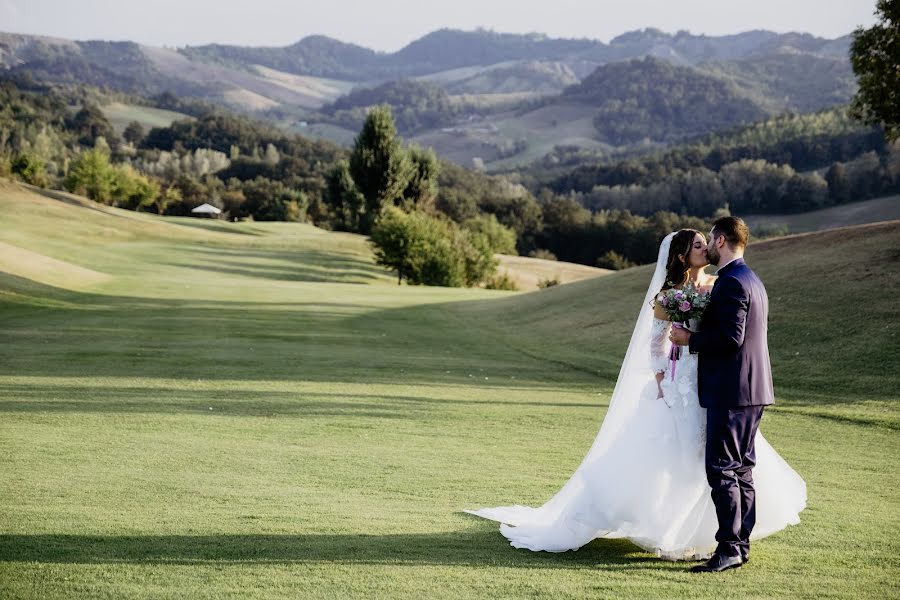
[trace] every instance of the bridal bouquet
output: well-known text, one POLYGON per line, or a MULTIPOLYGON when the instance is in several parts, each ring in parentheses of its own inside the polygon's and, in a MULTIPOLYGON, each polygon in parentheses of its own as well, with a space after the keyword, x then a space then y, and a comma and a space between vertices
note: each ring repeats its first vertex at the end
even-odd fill
MULTIPOLYGON (((682 289, 670 288, 659 293, 656 298, 657 305, 661 307, 673 323, 673 327, 688 328, 687 324, 690 320, 700 318, 709 301, 709 294, 701 292, 691 284, 687 284, 682 289)), ((670 372, 674 381, 676 364, 681 355, 681 347, 673 344, 669 356, 672 367, 670 372)))

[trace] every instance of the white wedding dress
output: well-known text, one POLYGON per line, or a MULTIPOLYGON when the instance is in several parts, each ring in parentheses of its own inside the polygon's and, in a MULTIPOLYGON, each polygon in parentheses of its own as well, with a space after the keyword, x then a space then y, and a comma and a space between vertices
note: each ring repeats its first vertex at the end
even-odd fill
MULTIPOLYGON (((705 410, 699 406, 697 384, 697 357, 684 349, 673 370, 668 358, 670 322, 654 319, 651 302, 663 283, 671 233, 662 243, 655 273, 643 304, 604 422, 587 456, 563 488, 543 506, 536 508, 517 505, 465 511, 501 523, 500 529, 514 547, 540 551, 560 552, 577 549, 595 538, 627 538, 642 548, 668 560, 701 559, 710 556, 716 547, 717 521, 705 473, 705 410), (664 371, 663 398, 659 400, 655 372, 664 371)), ((761 539, 797 522, 806 502, 806 483, 776 452, 759 431, 756 438, 757 465, 753 470, 756 492, 757 521, 750 540, 761 539)))

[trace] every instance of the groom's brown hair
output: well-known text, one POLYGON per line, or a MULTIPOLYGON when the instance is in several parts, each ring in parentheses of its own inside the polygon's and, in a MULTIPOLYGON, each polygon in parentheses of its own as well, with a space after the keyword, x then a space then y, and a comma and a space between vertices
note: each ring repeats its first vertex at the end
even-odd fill
POLYGON ((737 248, 745 248, 749 240, 749 230, 746 224, 741 218, 732 216, 726 216, 716 220, 713 225, 713 235, 717 236, 721 235, 725 237, 727 242, 732 249, 737 248))

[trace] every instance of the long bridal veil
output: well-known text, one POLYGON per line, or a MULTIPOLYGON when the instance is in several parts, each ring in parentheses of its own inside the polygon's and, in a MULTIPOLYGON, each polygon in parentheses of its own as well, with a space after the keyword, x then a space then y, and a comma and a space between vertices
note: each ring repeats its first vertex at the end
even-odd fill
MULTIPOLYGON (((512 532, 504 528, 511 525, 517 528, 516 537, 521 539, 528 529, 541 538, 540 549, 551 551, 563 551, 577 548, 596 537, 623 537, 628 534, 615 524, 617 508, 609 495, 616 493, 614 489, 596 490, 598 479, 606 479, 596 472, 599 466, 609 475, 609 481, 628 477, 629 463, 636 464, 649 457, 620 457, 628 463, 613 464, 617 461, 607 453, 620 437, 629 435, 627 426, 633 419, 641 397, 646 394, 648 385, 656 386, 650 361, 650 331, 653 314, 651 302, 664 283, 669 249, 674 233, 670 233, 661 243, 655 270, 642 303, 628 348, 602 425, 589 451, 579 467, 558 493, 541 507, 535 508, 518 505, 465 511, 469 513, 506 524, 502 530, 508 538, 512 532), (594 496, 598 492, 604 495, 609 502, 594 496), (606 527, 597 521, 608 521, 606 527)), ((513 546, 528 547, 527 543, 518 544, 514 541, 513 546)))

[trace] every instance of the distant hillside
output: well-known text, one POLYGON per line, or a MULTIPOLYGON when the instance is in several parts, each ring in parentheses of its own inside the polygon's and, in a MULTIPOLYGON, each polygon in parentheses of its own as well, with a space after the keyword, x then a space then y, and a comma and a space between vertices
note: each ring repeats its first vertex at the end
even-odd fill
POLYGON ((642 60, 616 63, 600 67, 580 84, 568 88, 562 96, 566 99, 595 107, 594 125, 601 138, 615 145, 622 145, 646 139, 667 141, 688 135, 711 131, 763 118, 767 113, 751 100, 743 96, 735 86, 724 80, 703 74, 689 67, 678 67, 656 58, 648 57, 642 60))
POLYGON ((420 129, 442 127, 452 121, 456 115, 454 105, 446 91, 436 85, 426 81, 408 80, 404 79, 383 84, 374 88, 359 88, 346 95, 339 98, 333 103, 322 108, 323 113, 330 114, 336 124, 356 131, 362 126, 368 107, 386 104, 392 107, 396 124, 400 133, 410 133, 420 129))
POLYGON ((762 30, 757 30, 722 36, 695 35, 685 31, 669 34, 653 27, 625 33, 615 38, 597 54, 591 56, 605 62, 619 61, 647 55, 654 56, 678 63, 693 65, 713 60, 726 61, 746 59, 769 54, 780 48, 791 48, 799 52, 829 57, 846 59, 850 41, 849 35, 833 40, 815 37, 810 34, 792 32, 783 34, 762 30))
POLYGON ((110 88, 128 93, 143 94, 157 93, 165 88, 179 95, 192 96, 205 94, 209 91, 203 86, 188 80, 172 80, 156 69, 152 61, 142 50, 138 44, 131 42, 77 42, 37 36, 20 36, 12 34, 0 34, 0 64, 13 74, 26 74, 38 81, 61 84, 82 84, 110 88))
POLYGON ((332 78, 358 80, 360 75, 380 66, 380 56, 372 50, 355 45, 342 42, 329 37, 316 35, 307 37, 292 45, 284 47, 243 47, 216 44, 183 48, 179 51, 188 58, 243 68, 249 65, 260 65, 289 73, 318 76, 332 78))
POLYGON ((411 43, 394 54, 385 57, 386 62, 398 69, 407 69, 411 75, 418 75, 472 65, 489 65, 506 61, 559 60, 604 46, 601 42, 593 40, 553 39, 541 34, 507 34, 481 29, 474 31, 443 29, 431 33, 411 43))
POLYGON ((511 34, 482 29, 471 31, 443 29, 428 34, 393 53, 381 53, 323 36, 309 36, 290 46, 256 48, 220 45, 189 47, 181 50, 187 57, 234 66, 259 64, 290 73, 365 81, 381 80, 417 76, 471 66, 486 67, 504 62, 563 61, 582 77, 601 64, 654 55, 679 64, 696 65, 702 62, 740 60, 773 53, 778 49, 790 49, 802 53, 845 59, 850 36, 830 40, 800 33, 779 34, 767 31, 752 31, 735 35, 714 37, 681 32, 670 34, 651 28, 622 34, 608 44, 591 39, 554 39, 542 34, 511 34))
POLYGON ((441 84, 451 94, 503 94, 524 92, 536 95, 559 94, 564 88, 578 83, 579 79, 567 64, 557 61, 526 61, 498 65, 494 67, 483 69, 476 73, 467 77, 442 83, 435 77, 431 80, 441 84))
POLYGON ((138 122, 146 131, 154 127, 167 127, 177 120, 190 120, 194 118, 179 112, 117 102, 100 106, 104 115, 110 122, 117 134, 121 136, 126 127, 132 122, 138 122))
POLYGON ((734 61, 705 63, 699 67, 704 71, 730 79, 738 88, 771 111, 808 113, 849 102, 857 88, 855 76, 846 57, 831 57, 800 53, 792 50, 782 50, 772 54, 734 61))
POLYGON ((625 33, 608 43, 587 39, 556 39, 538 34, 506 34, 482 29, 471 31, 443 29, 431 33, 393 53, 383 53, 323 36, 310 36, 285 47, 243 47, 217 44, 175 49, 144 46, 129 42, 79 42, 47 37, 0 33, 0 68, 43 82, 92 85, 149 97, 168 91, 182 98, 198 99, 257 114, 286 129, 347 144, 360 118, 337 118, 317 112, 355 89, 379 90, 355 95, 356 110, 365 97, 390 92, 391 82, 415 80, 432 82, 449 95, 453 110, 443 110, 448 100, 435 92, 406 94, 407 102, 392 103, 405 135, 414 135, 460 164, 478 163, 497 168, 534 161, 562 146, 613 152, 622 145, 644 151, 687 135, 698 134, 784 112, 808 112, 848 102, 856 87, 847 56, 849 36, 830 40, 806 34, 759 31, 716 37, 647 29, 625 33))
POLYGON ((232 108, 259 110, 281 105, 315 108, 348 91, 351 85, 332 80, 299 77, 257 65, 226 65, 193 60, 174 50, 139 45, 131 42, 76 42, 47 37, 0 33, 0 67, 14 75, 29 76, 37 81, 56 84, 84 84, 147 96, 168 92, 183 98, 195 98, 214 101, 232 108))

